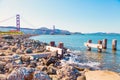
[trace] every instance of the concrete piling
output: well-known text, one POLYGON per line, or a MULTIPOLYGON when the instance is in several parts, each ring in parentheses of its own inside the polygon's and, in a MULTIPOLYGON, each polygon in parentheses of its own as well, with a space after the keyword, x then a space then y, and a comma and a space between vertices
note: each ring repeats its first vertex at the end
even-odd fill
POLYGON ((99 45, 102 45, 102 41, 100 40, 98 40, 98 52, 102 52, 102 47, 101 49, 99 45))
MULTIPOLYGON (((107 49, 107 39, 102 39, 104 40, 98 40, 98 44, 96 44, 92 43, 92 40, 89 40, 85 43, 84 44, 87 48, 88 51, 91 51, 91 48, 98 48, 98 52, 102 52, 103 49, 103 51, 107 49)), ((114 39, 112 41, 112 50, 115 51, 117 50, 117 41, 118 40, 114 39)))
POLYGON ((107 39, 103 39, 102 47, 103 49, 107 49, 107 39))
POLYGON ((58 47, 59 48, 64 48, 64 43, 63 42, 59 42, 58 47))
POLYGON ((115 50, 116 52, 117 48, 117 41, 118 40, 114 39, 112 41, 112 50, 115 50))
MULTIPOLYGON (((91 47, 87 45, 87 50, 90 51, 91 51, 91 47)), ((92 40, 88 40, 87 43, 92 43, 92 40)))

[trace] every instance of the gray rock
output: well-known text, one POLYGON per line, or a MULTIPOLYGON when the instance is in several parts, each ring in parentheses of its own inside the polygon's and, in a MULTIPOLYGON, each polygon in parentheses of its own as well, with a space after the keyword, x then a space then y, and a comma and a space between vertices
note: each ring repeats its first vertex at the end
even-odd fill
POLYGON ((1 37, 4 39, 13 39, 13 36, 9 35, 5 35, 1 37))
POLYGON ((48 66, 53 63, 53 64, 58 61, 57 60, 55 57, 51 57, 47 60, 46 65, 48 66))
POLYGON ((24 51, 20 49, 17 49, 16 52, 18 54, 24 54, 24 51))
POLYGON ((25 52, 28 53, 33 53, 32 49, 31 48, 27 48, 25 52))
POLYGON ((7 77, 7 80, 26 80, 24 78, 28 76, 29 76, 29 74, 35 71, 35 70, 31 68, 32 69, 28 68, 22 67, 21 68, 17 68, 12 71, 7 77))
POLYGON ((24 56, 26 55, 20 57, 20 58, 22 62, 29 62, 30 64, 30 57, 28 56, 24 56))
POLYGON ((6 64, 6 62, 4 62, 0 61, 0 73, 4 73, 5 72, 5 68, 4 67, 6 64))
POLYGON ((4 62, 0 61, 0 65, 6 65, 6 62, 4 62))
POLYGON ((3 45, 2 50, 6 50, 10 47, 8 46, 4 46, 3 45))
POLYGON ((48 75, 41 71, 35 71, 34 76, 34 80, 51 80, 51 79, 48 75))
POLYGON ((16 60, 15 63, 20 64, 24 63, 20 60, 16 60))
POLYGON ((41 71, 37 71, 34 69, 33 68, 29 68, 21 67, 22 68, 17 68, 12 71, 7 77, 7 80, 51 80, 49 76, 43 72, 41 71))
POLYGON ((0 53, 0 56, 5 56, 5 54, 4 53, 0 53))
POLYGON ((31 62, 29 66, 29 67, 34 68, 37 66, 36 62, 31 62))
POLYGON ((54 74, 55 75, 56 73, 56 69, 52 67, 48 67, 47 72, 47 74, 51 75, 54 74))
POLYGON ((0 48, 2 48, 2 45, 0 45, 0 48))
POLYGON ((16 52, 17 48, 13 47, 11 50, 12 52, 16 52))
POLYGON ((13 58, 15 59, 19 59, 21 57, 17 54, 13 54, 13 58))
POLYGON ((58 61, 54 63, 54 67, 60 66, 60 63, 62 62, 58 61))
POLYGON ((80 75, 78 70, 76 70, 73 66, 66 65, 62 66, 62 68, 57 70, 58 79, 59 77, 61 80, 76 80, 78 76, 79 75, 80 75), (67 79, 65 79, 65 78, 66 78, 67 79))
POLYGON ((37 66, 37 69, 41 71, 47 71, 47 67, 45 66, 37 66))
POLYGON ((36 59, 32 56, 30 56, 30 59, 31 61, 34 60, 36 59))

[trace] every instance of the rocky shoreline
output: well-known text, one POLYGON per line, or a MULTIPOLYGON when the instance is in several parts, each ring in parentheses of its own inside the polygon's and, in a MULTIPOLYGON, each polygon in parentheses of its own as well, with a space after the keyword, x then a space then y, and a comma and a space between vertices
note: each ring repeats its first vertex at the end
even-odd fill
POLYGON ((52 52, 46 49, 46 46, 50 45, 39 41, 36 41, 28 38, 34 35, 24 35, 10 36, 6 35, 8 36, 0 36, 0 80, 120 80, 120 75, 117 73, 111 71, 101 70, 93 70, 95 71, 85 68, 81 68, 75 65, 72 65, 67 63, 61 64, 61 59, 65 56, 70 56, 70 55, 66 48, 62 48, 64 51, 64 53, 60 55, 58 55, 57 51, 52 51, 52 52))

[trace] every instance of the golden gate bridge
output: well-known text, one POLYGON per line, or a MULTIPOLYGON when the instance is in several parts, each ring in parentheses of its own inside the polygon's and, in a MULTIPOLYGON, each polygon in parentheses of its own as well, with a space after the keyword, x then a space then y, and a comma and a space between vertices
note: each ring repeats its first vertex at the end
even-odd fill
POLYGON ((17 16, 14 16, 7 18, 3 20, 0 20, 0 24, 3 23, 7 22, 8 21, 9 21, 14 18, 15 20, 16 25, 15 28, 16 26, 16 31, 20 31, 21 25, 20 27, 21 21, 22 20, 22 22, 23 22, 31 27, 35 27, 33 24, 29 23, 29 21, 22 17, 18 14, 15 15, 17 16), (22 18, 22 19, 21 19, 21 18, 22 18))
MULTIPOLYGON (((10 20, 14 18, 17 18, 15 20, 16 24, 15 28, 16 26, 16 30, 9 30, 12 31, 20 31, 21 30, 20 27, 21 29, 20 23, 21 25, 20 21, 21 23, 21 16, 18 14, 15 15, 17 16, 13 16, 6 19, 0 21, 0 23, 3 23, 10 20)), ((24 18, 22 16, 22 20, 25 20, 23 22, 30 26, 35 27, 33 24, 29 23, 29 21, 28 21, 24 18)), ((53 25, 53 29, 51 33, 54 34, 55 32, 55 25, 53 25)), ((43 34, 44 32, 46 30, 43 30, 43 34)))

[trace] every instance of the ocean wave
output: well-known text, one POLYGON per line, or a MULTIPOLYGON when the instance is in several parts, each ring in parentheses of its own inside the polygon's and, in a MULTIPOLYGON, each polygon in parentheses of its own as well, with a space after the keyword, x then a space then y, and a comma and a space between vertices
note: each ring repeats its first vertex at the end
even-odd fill
POLYGON ((83 68, 95 69, 99 70, 97 69, 101 69, 100 65, 101 67, 101 63, 99 62, 94 62, 96 61, 92 62, 94 61, 90 61, 85 58, 84 58, 82 54, 81 53, 80 55, 81 51, 74 51, 74 53, 70 53, 70 55, 69 56, 65 56, 61 61, 61 64, 64 65, 69 64, 73 65, 77 65, 78 67, 83 68), (78 53, 80 54, 77 54, 78 53))

